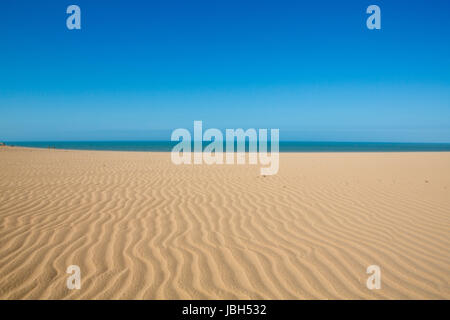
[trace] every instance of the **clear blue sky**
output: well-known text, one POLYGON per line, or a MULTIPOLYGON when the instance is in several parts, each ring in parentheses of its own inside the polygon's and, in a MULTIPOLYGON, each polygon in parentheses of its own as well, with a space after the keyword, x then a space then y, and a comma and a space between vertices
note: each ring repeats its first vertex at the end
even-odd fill
POLYGON ((450 0, 334 1, 194 0, 130 1, 75 0, 71 1, 1 0, 0 5, 0 140, 67 140, 170 139, 170 130, 181 127, 192 129, 194 120, 203 120, 204 127, 231 128, 279 128, 281 140, 450 142, 450 0), (82 30, 67 30, 66 25, 66 7, 74 3, 81 7, 82 30), (372 3, 381 7, 382 30, 367 30, 365 9, 372 3))

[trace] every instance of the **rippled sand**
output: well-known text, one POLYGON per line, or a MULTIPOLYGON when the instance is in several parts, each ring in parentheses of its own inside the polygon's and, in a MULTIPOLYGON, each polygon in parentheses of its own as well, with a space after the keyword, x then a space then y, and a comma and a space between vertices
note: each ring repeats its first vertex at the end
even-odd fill
POLYGON ((280 155, 280 169, 277 175, 264 177, 259 174, 260 165, 173 165, 168 153, 113 152, 101 151, 73 151, 0 147, 0 299, 235 299, 357 299, 450 298, 450 153, 288 153, 280 155), (366 267, 379 264, 382 273, 381 290, 367 290, 366 267), (68 265, 80 265, 82 286, 80 290, 69 290, 66 286, 68 265))

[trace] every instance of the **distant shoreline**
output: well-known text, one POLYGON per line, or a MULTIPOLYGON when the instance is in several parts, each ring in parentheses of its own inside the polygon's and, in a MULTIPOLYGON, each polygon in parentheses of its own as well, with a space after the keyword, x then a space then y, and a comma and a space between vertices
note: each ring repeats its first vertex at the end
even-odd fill
MULTIPOLYGON (((281 153, 298 152, 450 152, 450 143, 414 143, 380 142, 337 142, 325 141, 319 142, 297 141, 281 141, 279 147, 281 153)), ((3 142, 8 146, 13 146, 50 149, 73 150, 119 151, 148 152, 170 152, 178 142, 164 141, 38 141, 12 141, 8 142, 3 142)), ((203 148, 210 143, 208 142, 203 142, 203 148)))

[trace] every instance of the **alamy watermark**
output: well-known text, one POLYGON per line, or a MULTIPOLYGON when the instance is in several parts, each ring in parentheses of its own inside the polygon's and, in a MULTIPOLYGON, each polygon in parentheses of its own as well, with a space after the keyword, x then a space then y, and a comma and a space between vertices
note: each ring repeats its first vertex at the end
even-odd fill
POLYGON ((366 25, 369 30, 371 30, 375 29, 380 30, 381 28, 381 10, 379 6, 375 5, 371 5, 366 9, 366 13, 371 15, 367 18, 366 25))
POLYGON ((381 289, 381 270, 379 266, 377 265, 371 265, 367 267, 366 273, 371 275, 367 278, 366 285, 369 290, 380 289, 381 289))
POLYGON ((261 129, 257 130, 252 128, 246 130, 240 129, 225 129, 225 137, 219 129, 211 128, 203 132, 202 121, 194 121, 194 130, 193 139, 189 130, 183 128, 179 128, 173 131, 171 137, 171 141, 181 141, 173 147, 171 154, 171 159, 174 164, 225 164, 245 164, 248 155, 248 164, 260 164, 264 166, 260 168, 261 175, 273 175, 277 173, 279 168, 279 129, 270 129, 270 140, 267 129, 261 129), (209 142, 207 146, 203 149, 203 142, 209 142), (248 152, 246 152, 246 142, 248 139, 248 152), (268 145, 270 141, 270 153, 268 153, 268 145), (235 139, 237 147, 235 151, 235 139), (225 143, 225 153, 224 150, 224 141, 225 143), (193 153, 192 150, 192 142, 193 144, 193 153))
MULTIPOLYGON (((66 13, 71 15, 66 19, 66 25, 69 30, 81 30, 81 8, 77 5, 69 5, 66 10, 66 13)), ((381 8, 377 5, 371 5, 366 8, 366 13, 371 15, 367 18, 366 23, 367 28, 371 30, 381 30, 381 8)))
POLYGON ((67 279, 66 281, 66 285, 69 290, 77 289, 77 290, 81 289, 81 271, 79 266, 77 265, 71 265, 67 267, 66 273, 71 274, 67 279))
POLYGON ((81 29, 81 10, 79 6, 77 5, 71 5, 67 7, 66 13, 71 15, 66 19, 66 25, 69 30, 73 30, 75 29, 77 30, 81 29))

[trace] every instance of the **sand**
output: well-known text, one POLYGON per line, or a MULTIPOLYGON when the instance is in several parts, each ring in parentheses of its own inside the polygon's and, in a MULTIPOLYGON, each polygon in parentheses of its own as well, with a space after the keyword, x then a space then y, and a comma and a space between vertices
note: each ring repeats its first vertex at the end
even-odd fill
POLYGON ((259 165, 173 165, 169 153, 50 150, 0 146, 0 299, 450 299, 450 153, 281 153, 279 174, 272 176, 260 176, 259 165), (69 290, 66 285, 68 265, 78 265, 81 270, 81 290, 69 290), (381 289, 368 290, 366 268, 377 264, 381 270, 381 289))

